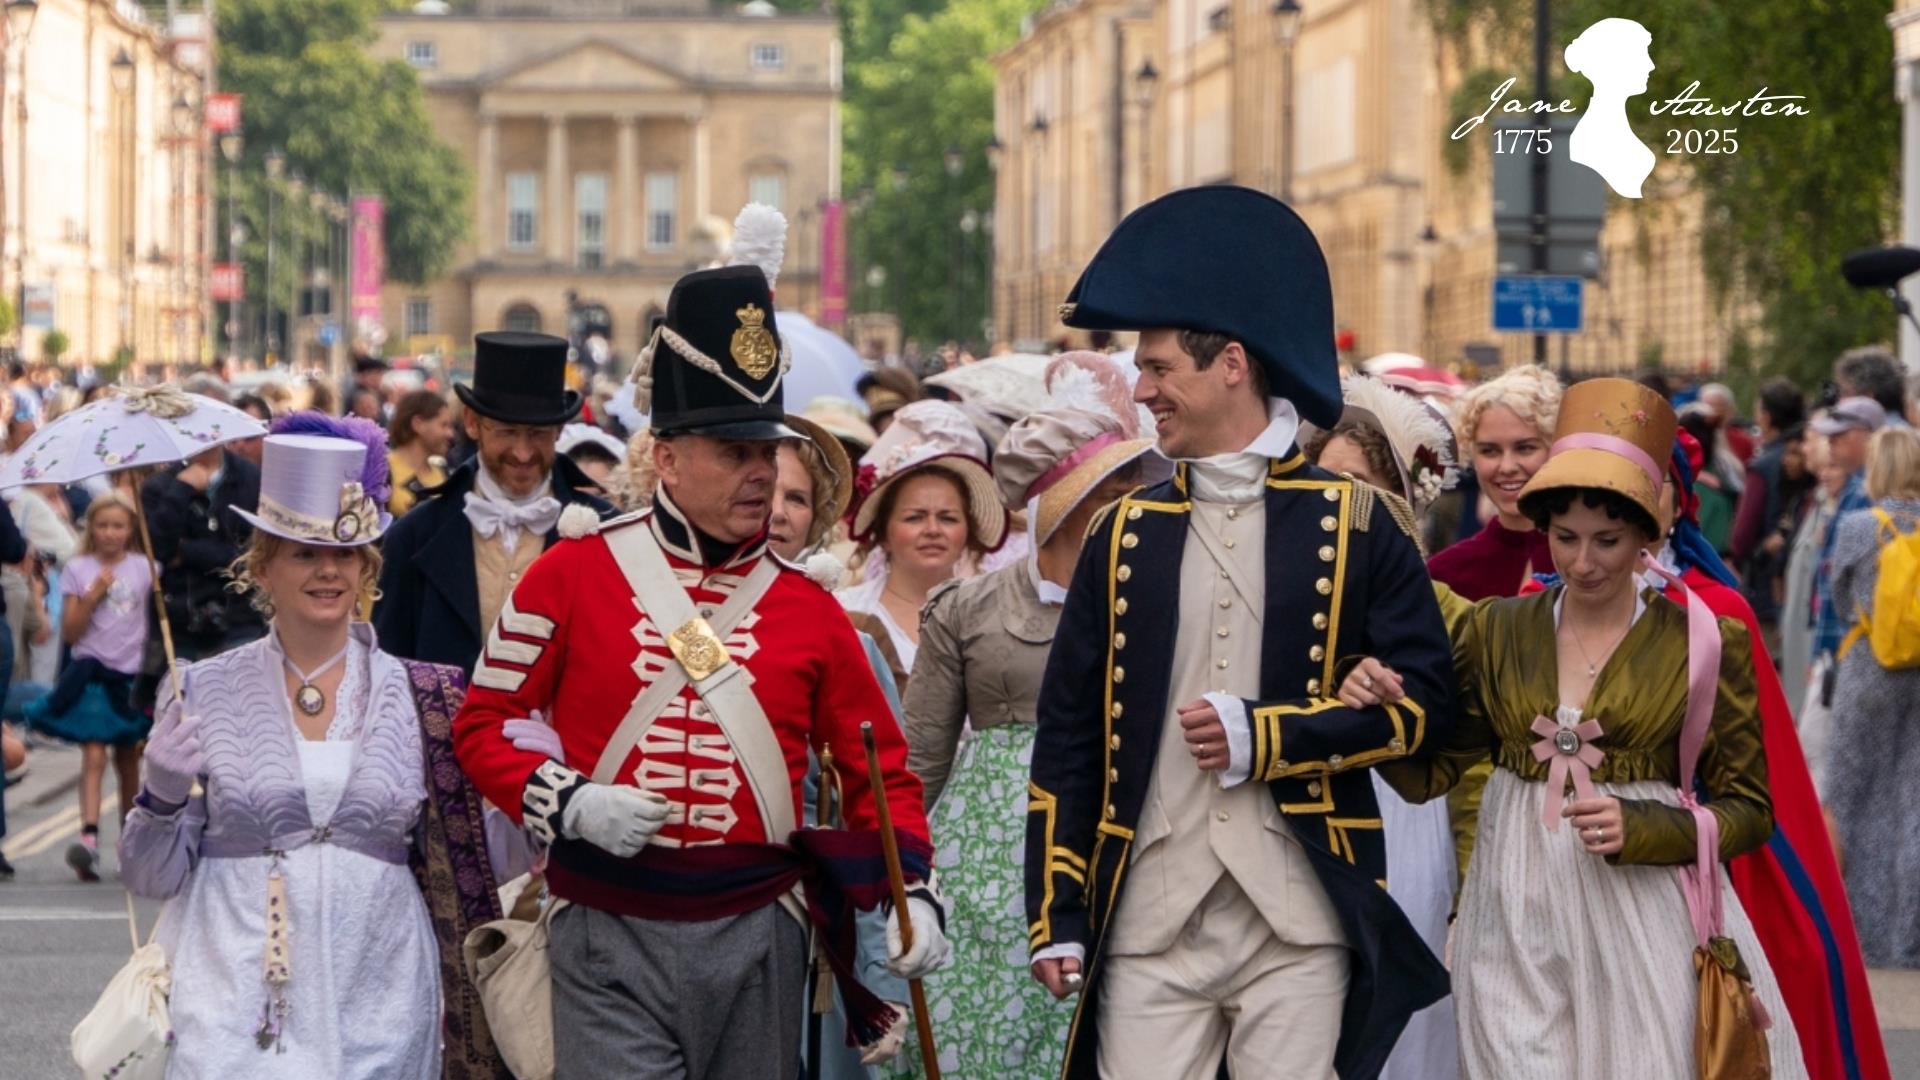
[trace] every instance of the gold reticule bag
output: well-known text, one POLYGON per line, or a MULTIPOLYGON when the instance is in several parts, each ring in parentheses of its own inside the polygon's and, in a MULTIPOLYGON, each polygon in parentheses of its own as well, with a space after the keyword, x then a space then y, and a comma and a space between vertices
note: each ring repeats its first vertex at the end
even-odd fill
POLYGON ((1692 960, 1698 976, 1697 1012, 1694 1048, 1698 1080, 1767 1080, 1771 1075, 1769 1043, 1764 1030, 1766 1021, 1755 996, 1747 968, 1733 939, 1716 935, 1706 947, 1696 947, 1692 960))

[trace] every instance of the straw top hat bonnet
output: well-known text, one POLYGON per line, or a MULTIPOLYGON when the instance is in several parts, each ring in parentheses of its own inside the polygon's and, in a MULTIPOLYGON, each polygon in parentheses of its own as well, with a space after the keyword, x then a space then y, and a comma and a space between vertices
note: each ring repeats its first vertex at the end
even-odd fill
POLYGON ((1676 414, 1664 397, 1631 380, 1599 377, 1572 385, 1564 391, 1550 458, 1522 489, 1520 499, 1523 510, 1531 497, 1547 491, 1570 488, 1602 489, 1622 495, 1643 509, 1654 523, 1660 521, 1659 494, 1678 428, 1676 414))
POLYGON ((263 442, 258 512, 232 509, 259 530, 283 539, 327 547, 355 547, 377 542, 392 519, 383 508, 390 494, 384 436, 375 425, 361 420, 359 427, 342 420, 305 412, 285 418, 263 442), (370 445, 377 436, 380 446, 370 445))
POLYGON ((964 487, 973 540, 990 551, 999 548, 1007 533, 1007 514, 1000 502, 999 492, 985 462, 987 447, 966 415, 949 403, 925 399, 902 407, 869 451, 862 455, 855 483, 857 494, 851 532, 856 540, 870 540, 875 530, 877 513, 886 490, 899 480, 925 467, 936 466, 958 477, 964 487))

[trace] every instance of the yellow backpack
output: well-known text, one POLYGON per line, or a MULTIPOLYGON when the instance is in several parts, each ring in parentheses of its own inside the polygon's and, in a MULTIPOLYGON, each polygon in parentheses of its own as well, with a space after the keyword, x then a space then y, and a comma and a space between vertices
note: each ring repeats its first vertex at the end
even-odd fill
POLYGON ((1920 527, 1902 533, 1884 510, 1875 507, 1872 511, 1880 523, 1881 548, 1878 557, 1878 575, 1873 598, 1873 619, 1869 619, 1865 610, 1858 611, 1858 620, 1838 649, 1842 659, 1852 646, 1864 636, 1880 666, 1891 671, 1920 667, 1920 527))

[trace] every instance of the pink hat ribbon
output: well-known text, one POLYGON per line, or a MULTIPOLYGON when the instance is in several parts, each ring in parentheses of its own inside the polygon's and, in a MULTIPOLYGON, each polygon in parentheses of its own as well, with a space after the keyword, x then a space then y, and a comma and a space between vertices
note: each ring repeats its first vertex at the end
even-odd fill
POLYGON ((1074 451, 1044 473, 1030 485, 1025 496, 1029 501, 1039 496, 1063 479, 1079 466, 1107 447, 1123 441, 1123 436, 1118 432, 1110 431, 1097 436, 1074 451))
POLYGON ((1616 436, 1595 432, 1579 432, 1566 435, 1555 441, 1551 449, 1553 456, 1570 449, 1594 449, 1612 453, 1625 458, 1642 469, 1646 473, 1656 493, 1660 490, 1664 472, 1646 452, 1628 440, 1616 436))

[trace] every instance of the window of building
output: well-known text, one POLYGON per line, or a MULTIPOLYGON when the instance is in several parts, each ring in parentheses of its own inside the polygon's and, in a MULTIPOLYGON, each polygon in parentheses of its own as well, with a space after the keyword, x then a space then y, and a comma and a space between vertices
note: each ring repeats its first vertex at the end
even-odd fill
POLYGON ((405 47, 405 55, 407 63, 416 69, 431 70, 437 67, 437 45, 431 41, 408 41, 405 47))
POLYGON ((645 190, 646 222, 646 245, 651 250, 661 251, 671 249, 676 241, 677 219, 677 174, 672 172, 653 172, 646 175, 645 190))
POLYGON ((753 173, 749 178, 749 201, 764 204, 778 210, 785 211, 784 194, 784 176, 778 172, 766 171, 753 173))
POLYGON ((503 328, 508 331, 527 333, 536 333, 542 330, 542 320, 539 311, 530 304, 521 303, 513 306, 507 310, 503 319, 503 328))
POLYGON ((532 250, 538 241, 537 229, 538 211, 538 175, 532 172, 514 172, 506 175, 507 213, 507 248, 516 251, 532 250))
POLYGON ((783 44, 761 43, 752 46, 751 57, 751 66, 757 70, 778 70, 784 68, 785 52, 783 44))
POLYGON ((583 269, 599 269, 604 265, 606 226, 607 176, 603 173, 581 173, 576 176, 575 207, 577 225, 576 242, 578 265, 583 269))
POLYGON ((434 333, 433 324, 433 304, 431 298, 417 296, 408 298, 405 303, 403 324, 405 337, 425 336, 434 333))

